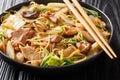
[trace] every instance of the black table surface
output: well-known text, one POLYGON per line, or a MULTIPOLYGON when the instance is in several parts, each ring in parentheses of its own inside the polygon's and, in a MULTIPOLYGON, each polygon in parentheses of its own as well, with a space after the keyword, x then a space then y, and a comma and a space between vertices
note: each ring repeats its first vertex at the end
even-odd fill
MULTIPOLYGON (((38 75, 33 74, 35 73, 30 73, 22 71, 17 70, 14 68, 10 66, 0 58, 0 80, 42 80, 40 79, 46 80, 47 78, 55 80, 87 80, 120 80, 120 48, 120 8, 120 0, 82 0, 82 1, 91 5, 95 6, 100 9, 107 14, 107 15, 110 19, 113 24, 114 31, 112 40, 111 41, 111 46, 114 50, 117 55, 118 55, 118 59, 112 60, 105 54, 102 55, 102 58, 100 58, 96 59, 96 61, 89 65, 88 65, 81 69, 79 69, 78 73, 69 73, 72 75, 68 76, 62 76, 60 75, 57 77, 53 75, 52 77, 47 77, 47 75, 43 77, 44 76, 38 75)), ((0 13, 1 13, 12 6, 13 6, 22 2, 28 1, 30 0, 0 0, 0 13)), ((40 0, 36 0, 38 1, 40 0)))

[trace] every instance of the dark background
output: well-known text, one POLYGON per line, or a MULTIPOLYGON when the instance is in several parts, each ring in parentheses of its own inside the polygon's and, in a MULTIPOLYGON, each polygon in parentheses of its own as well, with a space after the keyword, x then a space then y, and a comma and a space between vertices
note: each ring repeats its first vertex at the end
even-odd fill
MULTIPOLYGON (((83 66, 85 67, 80 69, 76 72, 69 73, 72 74, 67 76, 68 75, 63 76, 59 75, 59 77, 54 76, 47 76, 49 75, 43 76, 39 75, 39 76, 34 73, 28 73, 23 71, 19 71, 10 66, 2 60, 0 58, 0 80, 47 80, 45 79, 54 80, 120 80, 120 58, 113 60, 111 60, 105 53, 102 55, 90 64, 91 65, 83 66)), ((119 58, 120 56, 120 8, 120 0, 80 0, 91 5, 93 5, 100 9, 107 14, 107 15, 110 19, 113 24, 114 31, 112 40, 111 41, 111 46, 114 50, 118 56, 119 58)), ((28 0, 0 0, 0 13, 2 13, 2 12, 10 7, 22 2, 26 1, 30 1, 28 0)), ((36 0, 38 1, 40 0, 36 0)))

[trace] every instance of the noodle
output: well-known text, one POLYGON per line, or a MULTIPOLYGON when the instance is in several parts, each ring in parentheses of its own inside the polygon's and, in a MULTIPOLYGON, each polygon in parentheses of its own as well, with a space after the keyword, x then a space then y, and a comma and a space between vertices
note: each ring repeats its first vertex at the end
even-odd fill
MULTIPOLYGON (((67 7, 64 3, 48 3, 48 5, 38 4, 34 2, 32 2, 27 6, 22 7, 19 11, 15 11, 15 12, 16 13, 12 14, 2 22, 1 27, 2 32, 3 32, 8 34, 3 34, 0 36, 5 38, 1 39, 1 43, 4 42, 3 44, 4 46, 0 45, 0 50, 2 50, 5 46, 4 53, 10 57, 13 55, 12 58, 13 59, 25 64, 36 66, 42 66, 46 67, 53 66, 60 66, 67 65, 80 62, 85 60, 86 59, 90 56, 94 54, 94 51, 96 54, 96 51, 100 51, 100 47, 95 45, 96 43, 95 41, 85 29, 83 25, 79 22, 73 14, 67 7), (8 50, 11 49, 13 53, 10 53, 8 50), (22 57, 17 56, 15 55, 20 54, 22 57), (16 19, 9 17, 12 16, 16 18, 16 19), (7 47, 12 46, 9 48, 7 47), (63 7, 61 6, 64 5, 63 7), (9 42, 10 44, 7 43, 9 42)), ((106 28, 106 24, 101 19, 99 15, 91 15, 98 12, 91 10, 85 8, 86 12, 90 11, 88 15, 102 34, 106 40, 108 40, 110 35, 110 31, 109 33, 106 28)))

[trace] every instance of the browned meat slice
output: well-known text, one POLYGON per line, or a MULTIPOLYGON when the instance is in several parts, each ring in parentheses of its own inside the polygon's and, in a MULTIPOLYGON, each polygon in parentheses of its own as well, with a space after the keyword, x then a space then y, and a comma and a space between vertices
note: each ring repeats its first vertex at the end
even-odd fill
POLYGON ((24 57, 28 60, 38 60, 42 58, 43 57, 39 55, 41 54, 35 53, 33 48, 29 46, 25 46, 27 47, 21 47, 21 50, 24 57))
POLYGON ((46 48, 50 51, 52 51, 55 47, 55 45, 61 41, 62 37, 58 35, 53 35, 49 37, 48 37, 43 41, 47 42, 50 38, 50 43, 48 47, 46 48))
POLYGON ((50 11, 46 11, 45 14, 41 15, 51 20, 52 22, 57 23, 58 20, 54 13, 50 11))
POLYGON ((55 16, 51 16, 49 17, 52 22, 57 23, 58 22, 58 18, 55 16))
POLYGON ((35 31, 29 28, 21 29, 21 28, 11 33, 12 36, 11 39, 13 41, 25 43, 27 39, 32 38, 34 36, 35 32, 35 31))
POLYGON ((66 36, 70 36, 74 35, 78 33, 76 29, 74 28, 76 27, 68 26, 66 28, 65 26, 65 31, 63 35, 66 36))
POLYGON ((68 48, 63 51, 63 55, 64 57, 68 57, 71 53, 75 51, 75 48, 73 46, 69 46, 68 48))
POLYGON ((58 35, 53 35, 49 37, 47 37, 43 40, 46 42, 49 41, 50 38, 50 42, 53 43, 57 43, 61 41, 62 37, 58 35))
POLYGON ((47 17, 45 18, 49 18, 49 17, 54 15, 55 14, 51 11, 47 11, 41 16, 47 17))
POLYGON ((25 60, 25 59, 22 53, 20 52, 16 53, 16 57, 15 55, 16 60, 23 63, 25 60))
POLYGON ((62 37, 58 35, 54 35, 50 37, 50 42, 55 43, 56 43, 60 42, 62 38, 60 38, 62 37))
POLYGON ((40 13, 39 11, 35 10, 33 11, 24 11, 22 14, 23 17, 26 18, 30 19, 34 19, 38 18, 38 17, 40 13))
POLYGON ((52 51, 55 47, 56 43, 50 43, 48 47, 47 46, 48 51, 52 51))
POLYGON ((77 43, 76 44, 77 48, 79 49, 81 53, 86 53, 90 50, 91 46, 92 45, 88 42, 86 41, 81 41, 77 43))
POLYGON ((38 32, 43 32, 48 29, 44 26, 40 24, 36 23, 31 23, 27 24, 21 27, 28 28, 34 29, 33 28, 38 32))

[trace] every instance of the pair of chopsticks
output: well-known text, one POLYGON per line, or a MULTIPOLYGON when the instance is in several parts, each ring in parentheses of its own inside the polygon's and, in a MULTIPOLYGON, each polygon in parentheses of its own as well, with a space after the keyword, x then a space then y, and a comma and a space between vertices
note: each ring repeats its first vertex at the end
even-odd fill
POLYGON ((66 4, 68 7, 73 13, 76 17, 82 24, 85 28, 91 35, 95 40, 101 47, 111 59, 117 58, 117 56, 110 46, 103 37, 95 25, 84 10, 80 4, 77 0, 72 0, 72 1, 74 4, 76 8, 74 8, 73 4, 68 0, 63 0, 66 4), (76 9, 77 7, 77 11, 76 9))

